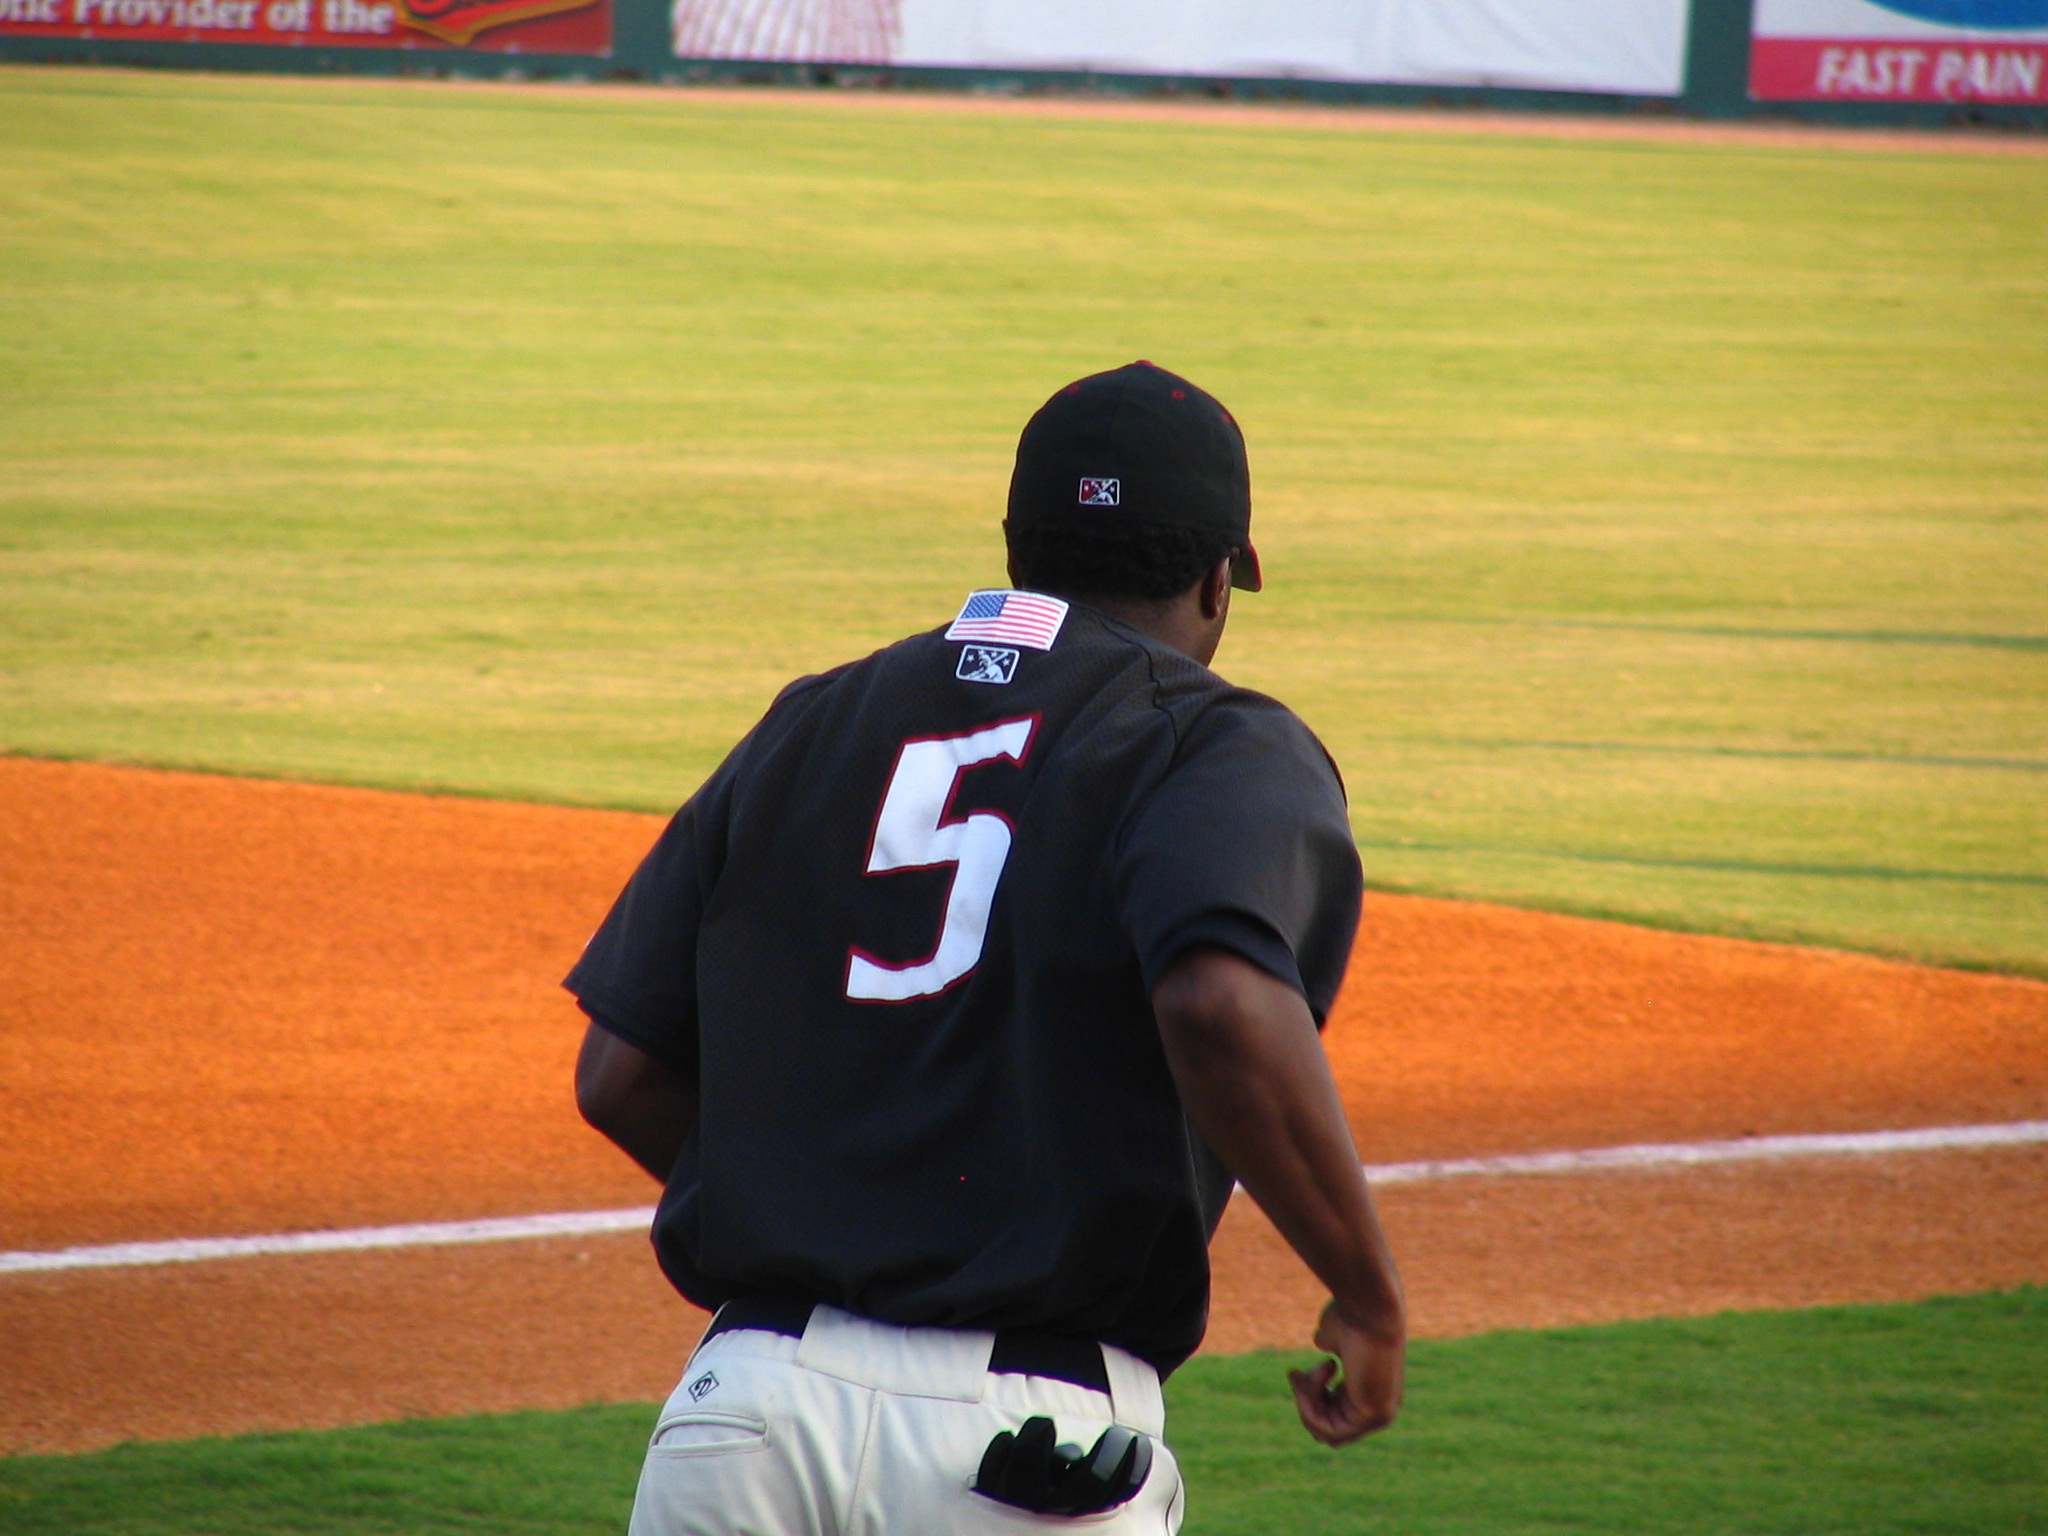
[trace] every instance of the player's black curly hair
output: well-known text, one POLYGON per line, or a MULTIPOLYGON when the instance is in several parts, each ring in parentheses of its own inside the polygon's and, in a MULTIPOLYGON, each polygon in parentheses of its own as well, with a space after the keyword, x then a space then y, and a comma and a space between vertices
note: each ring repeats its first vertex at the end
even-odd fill
POLYGON ((1227 537, 1210 532, 1135 520, 1076 520, 1005 527, 1015 582, 1022 588, 1082 598, 1118 598, 1160 602, 1182 595, 1237 546, 1227 537))

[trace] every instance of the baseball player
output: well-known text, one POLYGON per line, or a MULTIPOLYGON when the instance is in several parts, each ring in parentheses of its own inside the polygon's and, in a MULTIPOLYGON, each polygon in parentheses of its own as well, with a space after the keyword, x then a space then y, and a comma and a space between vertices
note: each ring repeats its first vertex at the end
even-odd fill
POLYGON ((576 1078, 584 1115, 665 1186, 652 1236, 661 1267, 684 1296, 717 1313, 652 1433, 632 1517, 635 1536, 1013 1532, 1073 1521, 1126 1533, 1178 1530, 1184 1494, 1163 1431, 1160 1383, 1201 1341, 1208 1303, 1207 1243, 1238 1180, 1333 1294, 1315 1340, 1333 1358, 1292 1382, 1305 1429, 1337 1445, 1389 1423, 1401 1394, 1405 1326, 1399 1288, 1316 1032, 1339 987, 1359 913, 1362 881, 1337 772, 1316 739, 1288 709, 1210 672, 1234 589, 1259 590, 1243 437, 1221 404, 1182 378, 1143 362, 1069 384, 1032 417, 1019 444, 1006 524, 1012 587, 972 593, 951 623, 790 687, 667 827, 566 981, 591 1019, 576 1078))

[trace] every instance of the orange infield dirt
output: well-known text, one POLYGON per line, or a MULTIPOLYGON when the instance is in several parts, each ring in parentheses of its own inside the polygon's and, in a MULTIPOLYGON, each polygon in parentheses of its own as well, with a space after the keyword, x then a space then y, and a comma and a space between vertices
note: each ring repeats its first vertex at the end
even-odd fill
MULTIPOLYGON (((581 1018, 555 984, 660 825, 651 817, 0 758, 0 1249, 291 1230, 642 1204, 652 1187, 576 1119, 567 1085, 581 1018)), ((1873 1129, 2048 1117, 2048 985, 1458 903, 1374 896, 1328 1044, 1367 1161, 1806 1131, 1873 1129)), ((639 1237, 620 1237, 0 1277, 0 1450, 76 1449, 119 1440, 658 1395, 703 1321, 664 1288, 639 1237)), ((2048 1279, 2048 1153, 2019 1148, 1616 1175, 1481 1180, 1390 1188, 1382 1200, 1423 1334, 1755 1306, 1906 1297, 2048 1279)), ((1318 1296, 1258 1213, 1239 1202, 1219 1235, 1213 1349, 1300 1343, 1318 1296)))

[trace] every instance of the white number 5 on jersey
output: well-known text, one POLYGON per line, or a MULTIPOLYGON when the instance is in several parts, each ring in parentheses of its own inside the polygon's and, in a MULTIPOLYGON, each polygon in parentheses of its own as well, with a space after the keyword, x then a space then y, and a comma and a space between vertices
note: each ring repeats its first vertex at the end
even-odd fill
POLYGON ((955 864, 937 944, 927 959, 892 965, 856 947, 849 948, 845 995, 856 1001, 900 1002, 937 994, 967 975, 981 959, 993 897, 1012 845, 1012 828, 1005 817, 984 811, 948 821, 951 800, 962 773, 976 765, 1005 757, 1022 765, 1038 720, 1035 716, 992 725, 966 734, 908 741, 901 748, 878 815, 866 867, 869 875, 955 864))

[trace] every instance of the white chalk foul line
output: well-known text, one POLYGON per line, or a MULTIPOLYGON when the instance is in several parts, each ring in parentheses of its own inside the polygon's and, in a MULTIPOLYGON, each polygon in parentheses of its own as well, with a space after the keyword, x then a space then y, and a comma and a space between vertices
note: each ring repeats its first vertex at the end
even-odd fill
POLYGON ((2048 1143, 2048 1120, 1861 1133, 1783 1135, 1685 1143, 1627 1145, 1596 1149, 1365 1166, 1369 1181, 1380 1185, 1474 1176, 1546 1175, 1687 1166, 1754 1160, 1984 1148, 2048 1143))
POLYGON ((229 1258, 464 1244, 646 1229, 653 1219, 654 1206, 551 1214, 518 1217, 223 1238, 138 1242, 50 1251, 0 1251, 0 1273, 187 1263, 229 1258))
MULTIPOLYGON (((1987 1148, 2048 1143, 2048 1120, 1864 1133, 1788 1135, 1685 1143, 1628 1145, 1594 1149, 1364 1166, 1369 1181, 1381 1186, 1465 1177, 1567 1174, 1678 1167, 1757 1160, 1987 1148)), ((642 1207, 466 1221, 222 1238, 140 1242, 49 1251, 0 1251, 0 1273, 159 1265, 233 1258, 449 1245, 645 1230, 653 1219, 654 1207, 642 1207)))

